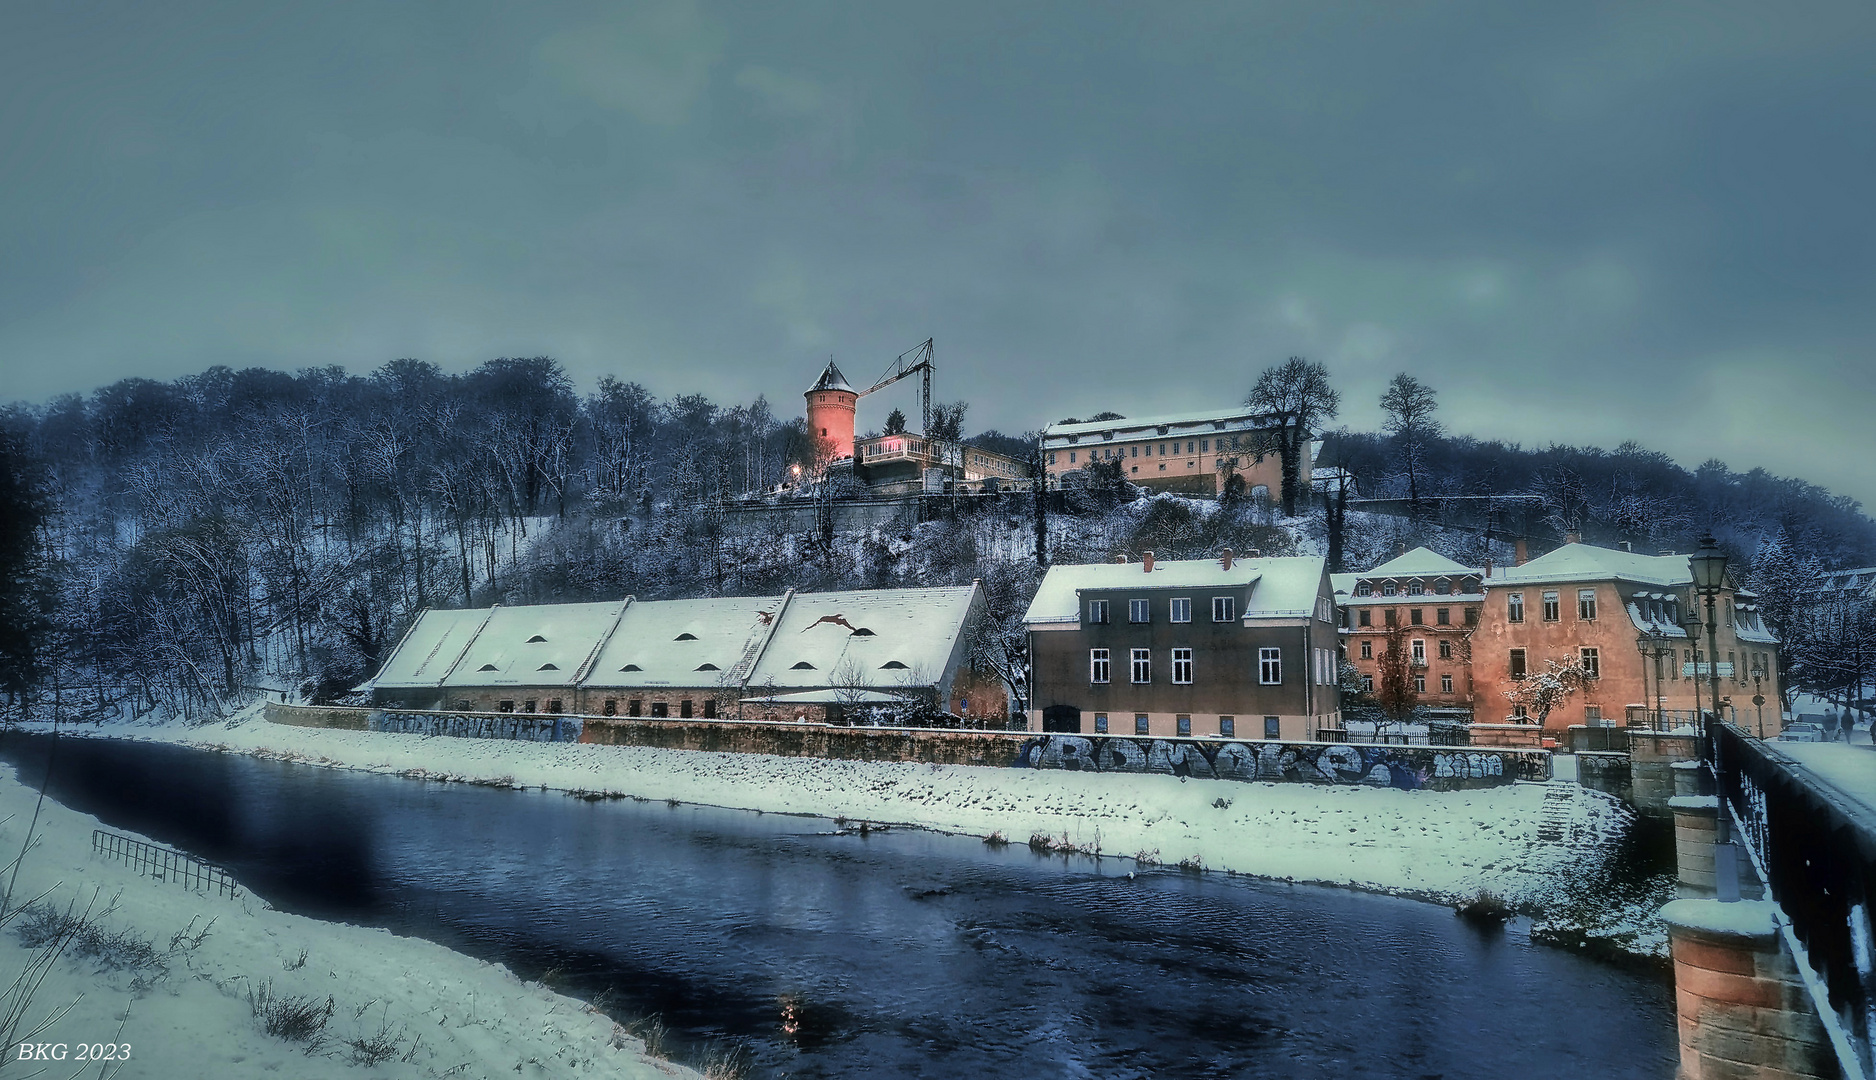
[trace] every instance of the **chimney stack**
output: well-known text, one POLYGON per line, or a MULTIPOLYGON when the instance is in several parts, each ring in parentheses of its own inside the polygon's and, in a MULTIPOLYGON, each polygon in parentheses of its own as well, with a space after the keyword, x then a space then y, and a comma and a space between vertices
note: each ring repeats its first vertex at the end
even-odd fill
POLYGON ((1396 556, 1402 556, 1408 552, 1406 541, 1402 540, 1397 542, 1396 549, 1396 556))
POLYGON ((1522 566, 1529 559, 1527 539, 1523 537, 1517 537, 1514 541, 1514 566, 1522 566))
POLYGON ((1124 564, 1130 561, 1125 552, 1114 555, 1111 561, 1116 564, 1124 564))
POLYGON ((1579 530, 1570 530, 1565 533, 1564 540, 1565 544, 1580 544, 1582 541, 1582 536, 1579 530))
POLYGON ((1234 559, 1234 552, 1231 548, 1227 547, 1222 550, 1220 557, 1221 566, 1223 570, 1228 571, 1232 568, 1234 559))
POLYGON ((1149 574, 1153 571, 1155 558, 1151 550, 1143 551, 1143 572, 1149 574))

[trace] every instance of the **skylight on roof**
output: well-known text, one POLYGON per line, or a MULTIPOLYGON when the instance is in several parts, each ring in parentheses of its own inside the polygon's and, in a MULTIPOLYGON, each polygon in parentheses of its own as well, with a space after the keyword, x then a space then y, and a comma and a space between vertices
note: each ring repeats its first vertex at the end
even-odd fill
POLYGON ((884 669, 891 669, 902 670, 907 669, 908 665, 898 660, 891 660, 880 666, 884 669))
POLYGON ((697 640, 697 636, 688 632, 678 634, 674 640, 678 641, 697 640))
POLYGON ((478 670, 481 671, 495 671, 499 670, 497 666, 491 663, 489 663, 481 666, 478 670))
POLYGON ((540 666, 537 670, 544 671, 555 671, 559 670, 558 666, 550 662, 540 666))
POLYGON ((543 643, 547 640, 542 636, 537 634, 527 638, 527 643, 543 643))
POLYGON ((622 672, 638 672, 643 670, 639 665, 628 663, 619 670, 622 672))
POLYGON ((694 669, 698 671, 716 671, 721 669, 715 664, 707 662, 694 669))
POLYGON ((798 662, 792 666, 791 670, 815 670, 815 666, 805 660, 798 662))

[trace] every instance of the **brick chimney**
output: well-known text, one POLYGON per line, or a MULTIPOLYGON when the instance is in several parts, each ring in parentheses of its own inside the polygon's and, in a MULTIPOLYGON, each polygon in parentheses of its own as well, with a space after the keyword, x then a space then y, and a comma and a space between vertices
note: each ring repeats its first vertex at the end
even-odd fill
POLYGON ((1220 557, 1220 561, 1222 569, 1228 571, 1232 568, 1235 554, 1231 548, 1227 547, 1222 550, 1220 557))
POLYGON ((1582 543, 1582 535, 1580 531, 1573 530, 1565 532, 1564 541, 1565 545, 1582 543))
POLYGON ((1142 552, 1143 562, 1143 572, 1150 574, 1154 568, 1155 557, 1152 551, 1148 550, 1142 552))
POLYGON ((1514 541, 1514 566, 1521 566, 1529 560, 1527 539, 1523 537, 1516 537, 1514 541))

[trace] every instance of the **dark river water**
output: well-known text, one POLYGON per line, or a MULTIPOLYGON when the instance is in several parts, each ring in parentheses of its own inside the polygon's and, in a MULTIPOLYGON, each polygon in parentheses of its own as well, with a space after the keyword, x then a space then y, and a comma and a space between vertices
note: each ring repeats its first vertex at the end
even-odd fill
MULTIPOLYGON (((914 830, 839 836, 821 819, 422 782, 151 745, 62 738, 49 792, 62 803, 229 867, 249 889, 285 910, 419 935, 589 998, 602 994, 615 1016, 661 1016, 677 1057, 692 1060, 710 1044, 741 1046, 756 1077, 1151 1077, 1668 1078, 1675 1068, 1672 990, 1658 979, 1468 927, 1445 909, 1392 898, 1165 870, 1129 877, 1130 861, 1055 857, 914 830)), ((44 772, 46 738, 0 738, 0 754, 33 782, 44 772)))

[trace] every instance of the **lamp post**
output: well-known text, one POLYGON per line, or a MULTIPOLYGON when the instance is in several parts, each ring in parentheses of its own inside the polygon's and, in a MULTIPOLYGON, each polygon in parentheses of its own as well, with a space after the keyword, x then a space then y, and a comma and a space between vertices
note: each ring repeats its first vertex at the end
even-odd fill
POLYGON ((1665 694, 1663 659, 1674 655, 1676 651, 1671 639, 1656 628, 1651 628, 1638 638, 1638 647, 1644 657, 1644 696, 1647 692, 1647 660, 1652 659, 1655 691, 1650 702, 1653 706, 1654 722, 1656 729, 1660 729, 1665 708, 1664 698, 1665 694))
MULTIPOLYGON (((1648 714, 1648 706, 1651 702, 1648 692, 1648 659, 1653 655, 1656 642, 1654 634, 1650 631, 1645 631, 1637 638, 1637 647, 1643 659, 1643 674, 1644 716, 1648 714)), ((1656 665, 1656 685, 1658 690, 1660 677, 1659 664, 1657 660, 1656 665)))
POLYGON ((1717 598, 1723 587, 1728 557, 1717 547, 1717 542, 1710 532, 1701 539, 1699 550, 1688 559, 1696 591, 1705 599, 1707 636, 1709 645, 1708 672, 1710 693, 1716 716, 1720 716, 1719 676, 1717 670, 1717 598))
POLYGON ((1683 625, 1688 639, 1692 647, 1690 651, 1696 658, 1690 676, 1694 689, 1696 726, 1700 723, 1701 708, 1699 663, 1697 659, 1698 653, 1700 622, 1698 612, 1690 603, 1683 619, 1683 625))
POLYGON ((1765 701, 1761 686, 1762 681, 1767 675, 1765 668, 1755 663, 1751 671, 1755 692, 1752 699, 1757 713, 1756 725, 1758 738, 1763 740, 1765 736, 1763 724, 1763 705, 1765 701))

